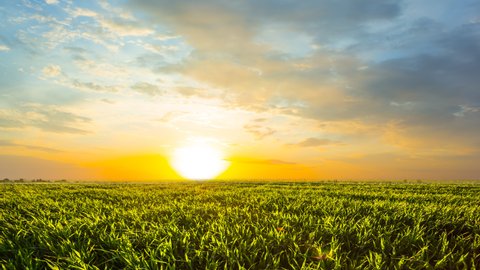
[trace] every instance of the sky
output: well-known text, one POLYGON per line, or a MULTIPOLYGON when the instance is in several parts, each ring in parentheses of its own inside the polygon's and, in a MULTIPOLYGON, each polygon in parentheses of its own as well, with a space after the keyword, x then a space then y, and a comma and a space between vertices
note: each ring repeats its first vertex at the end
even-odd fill
POLYGON ((328 0, 318 1, 270 0, 258 1, 204 0, 101 0, 97 1, 49 0, 0 1, 0 177, 93 180, 155 180, 176 179, 183 175, 171 165, 174 154, 190 145, 206 145, 220 153, 224 168, 216 178, 222 179, 480 179, 480 19, 480 0, 328 0))

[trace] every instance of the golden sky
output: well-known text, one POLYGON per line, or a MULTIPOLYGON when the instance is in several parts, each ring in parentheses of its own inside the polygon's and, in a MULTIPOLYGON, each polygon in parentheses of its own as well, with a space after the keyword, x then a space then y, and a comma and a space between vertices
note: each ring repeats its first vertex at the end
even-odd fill
POLYGON ((79 1, 63 0, 25 0, 0 2, 0 177, 102 180, 156 180, 211 177, 222 179, 469 179, 480 176, 480 96, 478 71, 480 67, 480 4, 473 0, 386 1, 380 0, 340 1, 247 1, 213 0, 201 1, 123 0, 79 1))

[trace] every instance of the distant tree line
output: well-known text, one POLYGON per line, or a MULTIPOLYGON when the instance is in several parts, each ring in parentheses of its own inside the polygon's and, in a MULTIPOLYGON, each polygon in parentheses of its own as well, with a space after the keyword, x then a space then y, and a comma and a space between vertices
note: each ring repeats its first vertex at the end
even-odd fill
POLYGON ((32 182, 37 183, 60 182, 66 182, 68 181, 64 179, 58 180, 50 180, 40 179, 42 178, 27 180, 23 178, 15 179, 3 178, 5 179, 0 180, 0 182, 5 183, 15 183, 32 182))

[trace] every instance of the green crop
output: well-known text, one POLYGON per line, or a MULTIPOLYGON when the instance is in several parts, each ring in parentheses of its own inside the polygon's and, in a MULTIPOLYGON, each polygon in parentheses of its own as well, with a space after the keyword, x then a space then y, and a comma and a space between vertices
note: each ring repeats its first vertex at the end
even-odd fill
POLYGON ((9 269, 258 269, 480 269, 480 184, 344 183, 234 183, 200 182, 176 184, 0 184, 0 268, 9 269))

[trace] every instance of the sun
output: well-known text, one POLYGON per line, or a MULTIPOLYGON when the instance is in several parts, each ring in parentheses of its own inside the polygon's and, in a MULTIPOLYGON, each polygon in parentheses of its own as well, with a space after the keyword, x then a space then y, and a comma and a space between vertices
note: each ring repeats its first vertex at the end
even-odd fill
POLYGON ((212 146, 207 144, 195 144, 177 148, 174 152, 171 161, 172 166, 182 177, 193 180, 202 180, 213 179, 221 173, 228 167, 229 163, 224 160, 220 151, 212 146))

